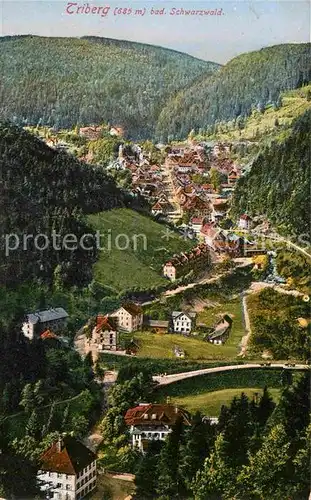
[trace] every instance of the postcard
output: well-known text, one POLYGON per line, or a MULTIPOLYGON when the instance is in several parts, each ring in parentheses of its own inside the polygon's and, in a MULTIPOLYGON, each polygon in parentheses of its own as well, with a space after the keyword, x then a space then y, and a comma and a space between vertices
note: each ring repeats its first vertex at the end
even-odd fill
POLYGON ((311 284, 310 208, 311 80, 310 2, 302 0, 5 0, 1 2, 0 71, 0 495, 3 499, 114 500, 310 500, 310 306, 311 284))

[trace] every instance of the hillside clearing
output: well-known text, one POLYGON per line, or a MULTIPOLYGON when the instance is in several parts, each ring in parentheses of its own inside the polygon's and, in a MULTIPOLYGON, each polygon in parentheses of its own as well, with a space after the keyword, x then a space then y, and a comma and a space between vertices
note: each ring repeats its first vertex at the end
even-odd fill
POLYGON ((122 208, 91 215, 87 218, 94 228, 102 234, 101 243, 102 249, 98 260, 94 267, 94 279, 104 285, 113 287, 118 292, 136 288, 144 290, 151 289, 164 284, 168 282, 161 276, 162 265, 172 254, 191 249, 193 242, 184 239, 171 231, 168 239, 166 226, 158 223, 147 217, 129 209, 122 208))
MULTIPOLYGON (((184 408, 192 413, 199 411, 209 416, 216 417, 219 415, 222 405, 229 405, 234 397, 239 397, 243 391, 250 399, 257 395, 259 396, 263 393, 262 388, 258 387, 254 388, 225 389, 212 392, 208 392, 197 395, 192 395, 181 397, 174 397, 170 398, 170 402, 175 404, 184 408)), ((278 402, 281 393, 280 389, 274 389, 268 389, 275 402, 278 402)))

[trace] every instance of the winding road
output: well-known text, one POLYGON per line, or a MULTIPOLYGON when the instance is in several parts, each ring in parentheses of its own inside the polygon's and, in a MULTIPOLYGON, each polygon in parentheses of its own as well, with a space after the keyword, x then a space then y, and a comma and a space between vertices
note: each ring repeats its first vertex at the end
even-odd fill
POLYGON ((202 369, 188 372, 184 372, 176 374, 165 375, 161 376, 154 376, 153 379, 155 381, 161 386, 167 385, 184 379, 191 378, 198 376, 212 373, 216 373, 233 370, 250 369, 257 369, 278 368, 298 370, 308 370, 311 368, 307 365, 303 364, 298 364, 294 366, 289 367, 284 364, 276 363, 272 363, 268 366, 263 366, 258 363, 250 363, 248 364, 223 366, 211 368, 202 369))

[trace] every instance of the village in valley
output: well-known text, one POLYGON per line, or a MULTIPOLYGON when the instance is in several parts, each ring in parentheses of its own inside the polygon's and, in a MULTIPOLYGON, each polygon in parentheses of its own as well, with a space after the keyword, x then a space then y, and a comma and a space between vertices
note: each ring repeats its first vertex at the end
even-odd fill
MULTIPOLYGON (((186 427, 192 425, 189 411, 194 409, 197 396, 189 402, 189 397, 171 399, 168 383, 185 380, 189 375, 186 363, 199 363, 193 376, 213 369, 208 363, 215 361, 226 370, 234 369, 253 362, 259 368, 270 367, 274 357, 269 349, 250 349, 251 323, 248 299, 268 288, 286 294, 307 297, 303 292, 291 291, 290 282, 279 275, 275 264, 278 246, 283 242, 274 231, 265 216, 252 217, 247 213, 232 214, 232 199, 237 182, 250 166, 241 163, 235 153, 236 143, 213 141, 200 141, 190 134, 186 142, 167 144, 139 143, 124 141, 122 127, 106 128, 105 135, 116 140, 117 150, 106 167, 107 173, 127 179, 126 189, 131 199, 143 202, 145 216, 160 224, 169 241, 170 234, 190 243, 189 249, 174 253, 161 262, 161 275, 165 282, 158 292, 148 293, 148 282, 144 292, 128 294, 117 307, 108 311, 99 309, 77 331, 72 346, 82 357, 90 359, 98 382, 103 388, 105 417, 108 389, 116 382, 118 370, 132 360, 140 360, 168 361, 169 375, 164 365, 154 371, 153 380, 164 390, 162 398, 150 396, 149 401, 139 401, 122 415, 130 448, 146 455, 151 441, 164 442, 180 418, 186 427), (230 278, 239 283, 230 290, 230 278), (265 244, 267 238, 275 244, 271 246, 265 244), (185 363, 179 369, 177 363, 185 363), (222 290, 229 286, 229 291, 222 290)), ((109 447, 101 445, 108 439, 97 429, 85 441, 92 451, 80 444, 77 448, 68 435, 60 439, 43 457, 43 466, 37 475, 44 484, 52 484, 54 492, 62 492, 65 487, 73 490, 74 495, 65 498, 82 498, 96 489, 96 450, 99 458, 107 456, 109 447), (67 470, 77 453, 84 465, 71 486, 66 483, 67 470), (58 470, 57 485, 51 478, 54 460, 66 452, 68 458, 58 470)), ((65 333, 69 315, 62 306, 39 311, 29 311, 22 328, 24 334, 31 342, 40 339, 45 342, 63 345, 68 348, 70 342, 65 333)), ((103 136, 103 127, 88 126, 75 131, 76 136, 82 138, 83 152, 78 154, 81 161, 93 162, 92 147, 85 148, 103 136)), ((37 133, 51 148, 77 155, 77 150, 72 151, 72 143, 59 138, 53 129, 47 134, 37 129, 37 133)), ((203 417, 212 425, 217 425, 220 408, 227 401, 225 395, 215 410, 212 403, 203 405, 203 417)), ((131 484, 132 474, 116 474, 115 479, 125 479, 131 484)), ((284 360, 277 367, 294 367, 295 363, 284 360)))

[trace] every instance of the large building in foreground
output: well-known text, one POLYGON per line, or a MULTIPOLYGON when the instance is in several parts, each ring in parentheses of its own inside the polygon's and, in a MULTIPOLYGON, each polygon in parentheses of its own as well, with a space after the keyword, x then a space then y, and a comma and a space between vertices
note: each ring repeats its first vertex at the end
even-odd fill
POLYGON ((45 498, 61 500, 79 500, 83 498, 95 489, 97 472, 96 469, 96 455, 76 439, 70 436, 65 436, 54 442, 42 455, 40 461, 40 469, 37 474, 37 478, 40 489, 45 493, 45 498))

